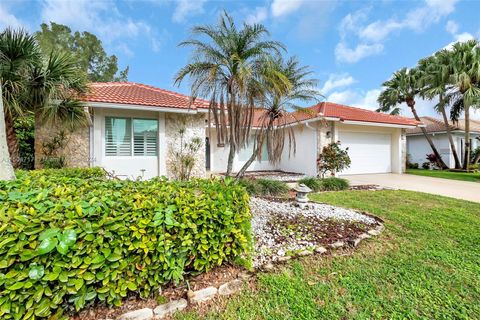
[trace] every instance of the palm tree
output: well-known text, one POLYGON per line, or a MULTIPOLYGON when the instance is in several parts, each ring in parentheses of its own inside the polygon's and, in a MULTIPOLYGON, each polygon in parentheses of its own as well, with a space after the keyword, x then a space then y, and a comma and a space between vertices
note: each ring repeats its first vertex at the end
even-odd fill
POLYGON ((421 93, 422 97, 432 99, 438 97, 439 101, 435 106, 435 110, 442 115, 446 132, 450 145, 454 159, 456 169, 461 168, 461 163, 457 153, 455 144, 451 133, 451 129, 445 106, 447 105, 447 101, 446 97, 452 87, 448 83, 449 76, 448 71, 449 55, 447 50, 443 50, 436 53, 435 55, 419 61, 419 69, 422 74, 421 79, 423 89, 421 93))
POLYGON ((0 76, 3 92, 3 101, 5 112, 5 126, 7 143, 11 159, 14 167, 18 167, 20 163, 18 143, 13 126, 13 122, 17 117, 35 114, 36 118, 42 121, 62 120, 62 124, 67 124, 71 129, 75 125, 80 125, 86 123, 86 115, 76 97, 87 90, 86 79, 83 73, 79 71, 73 58, 65 53, 56 53, 52 52, 46 55, 40 51, 34 38, 22 30, 7 29, 0 34, 0 56, 1 60, 0 76))
POLYGON ((259 93, 254 84, 258 78, 260 70, 259 60, 271 53, 277 53, 284 48, 281 44, 275 41, 266 40, 262 39, 269 34, 265 27, 260 24, 249 25, 244 23, 242 28, 238 29, 232 18, 225 12, 215 26, 206 25, 193 27, 192 33, 194 37, 205 37, 205 40, 194 38, 180 43, 179 45, 193 47, 194 51, 190 62, 178 72, 175 78, 175 82, 178 86, 188 75, 190 79, 191 95, 195 97, 200 96, 206 97, 210 100, 209 117, 212 116, 218 133, 218 145, 229 144, 229 154, 226 175, 231 174, 235 153, 246 146, 250 132, 254 109, 254 101, 259 93))
MULTIPOLYGON (((382 84, 384 88, 378 98, 378 102, 381 107, 376 111, 381 112, 387 112, 393 108, 397 108, 397 105, 405 102, 412 112, 416 120, 420 122, 421 121, 417 113, 415 106, 415 99, 421 92, 421 72, 417 69, 411 69, 403 68, 394 73, 391 79, 382 84)), ((429 135, 427 133, 425 127, 420 127, 433 152, 437 159, 438 165, 443 169, 447 168, 429 135)))
MULTIPOLYGON (((455 91, 448 96, 457 101, 460 97, 462 101, 461 105, 464 113, 465 121, 465 141, 463 169, 468 169, 470 158, 471 147, 470 140, 470 108, 476 106, 480 96, 480 52, 479 43, 476 39, 465 42, 458 42, 454 44, 452 49, 448 53, 449 61, 447 71, 449 75, 449 82, 453 87, 455 91)), ((457 112, 459 111, 457 107, 457 112)))
POLYGON ((309 78, 312 73, 307 66, 301 66, 296 58, 291 58, 286 61, 280 56, 276 56, 278 57, 266 59, 263 63, 264 76, 260 79, 260 84, 263 94, 259 102, 260 110, 256 110, 261 114, 258 119, 259 125, 256 129, 254 149, 251 156, 237 174, 237 178, 241 178, 255 159, 261 156, 263 147, 265 143, 269 161, 272 163, 278 163, 281 159, 282 154, 286 138, 288 137, 289 147, 295 149, 295 138, 293 128, 287 125, 293 116, 289 111, 294 110, 301 112, 308 112, 300 107, 297 103, 308 102, 318 99, 320 95, 315 88, 318 82, 316 79, 309 78))
POLYGON ((33 66, 40 58, 40 52, 33 36, 22 30, 17 31, 8 28, 0 34, 0 79, 2 84, 5 126, 7 143, 10 156, 14 166, 17 168, 20 162, 19 153, 19 145, 14 130, 13 124, 15 117, 23 115, 25 105, 26 91, 24 90, 28 85, 28 76, 29 72, 33 66))

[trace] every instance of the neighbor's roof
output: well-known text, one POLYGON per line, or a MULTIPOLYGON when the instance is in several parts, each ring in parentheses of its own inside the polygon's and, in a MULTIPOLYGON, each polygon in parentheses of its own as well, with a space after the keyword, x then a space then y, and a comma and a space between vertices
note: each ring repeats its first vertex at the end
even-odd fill
POLYGON ((208 108, 208 102, 201 99, 196 99, 192 106, 189 96, 147 85, 131 82, 99 82, 91 84, 89 92, 83 99, 83 101, 93 102, 135 105, 155 107, 189 109, 208 108))
MULTIPOLYGON (((438 119, 431 117, 426 116, 424 117, 419 117, 425 126, 426 131, 430 133, 439 132, 445 132, 446 130, 443 120, 438 119)), ((451 131, 465 131, 465 119, 459 119, 458 122, 449 121, 449 127, 451 131)), ((480 121, 476 120, 470 120, 470 132, 480 132, 480 121)), ((407 134, 414 134, 423 133, 419 127, 417 128, 407 129, 407 134)))
POLYGON ((420 123, 414 119, 399 116, 395 116, 387 114, 369 110, 328 102, 322 102, 318 104, 300 111, 297 111, 290 114, 291 119, 289 122, 293 123, 299 121, 309 120, 310 119, 323 117, 332 118, 337 118, 341 121, 353 121, 377 123, 392 124, 398 125, 415 126, 420 123))

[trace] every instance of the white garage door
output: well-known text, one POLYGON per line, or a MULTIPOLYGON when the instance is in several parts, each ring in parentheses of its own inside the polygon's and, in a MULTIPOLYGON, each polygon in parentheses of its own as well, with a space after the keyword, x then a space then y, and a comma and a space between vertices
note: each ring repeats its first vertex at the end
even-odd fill
POLYGON ((340 173, 341 175, 350 174, 385 173, 391 172, 391 135, 389 134, 366 133, 360 132, 345 132, 339 131, 339 139, 341 142, 341 149, 349 148, 348 153, 351 159, 351 167, 340 173))

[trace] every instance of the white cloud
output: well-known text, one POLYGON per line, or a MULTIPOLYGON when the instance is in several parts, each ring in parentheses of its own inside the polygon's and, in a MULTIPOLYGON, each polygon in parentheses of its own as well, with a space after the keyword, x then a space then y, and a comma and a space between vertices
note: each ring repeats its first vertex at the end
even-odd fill
POLYGON ((1 3, 0 4, 0 29, 3 29, 7 27, 15 28, 20 28, 25 27, 24 23, 21 22, 15 15, 10 12, 9 12, 8 8, 1 3))
POLYGON ((204 5, 207 0, 176 0, 176 7, 172 17, 172 21, 180 23, 186 21, 186 18, 192 16, 204 13, 204 5))
POLYGON ((459 33, 460 26, 455 22, 451 20, 449 20, 446 25, 446 31, 451 34, 452 34, 454 40, 444 47, 443 49, 451 49, 456 42, 465 42, 471 40, 476 38, 471 34, 472 33, 466 32, 459 33))
POLYGON ((376 110, 378 107, 377 99, 381 91, 380 89, 374 89, 366 91, 358 89, 348 89, 343 91, 336 91, 332 93, 327 97, 327 101, 342 104, 348 105, 354 107, 358 107, 367 109, 372 110, 376 110))
POLYGON ((265 7, 256 7, 254 11, 252 13, 248 14, 245 20, 245 21, 247 24, 251 24, 260 23, 267 19, 268 15, 268 9, 265 7))
POLYGON ((458 33, 459 27, 457 23, 455 21, 449 20, 447 23, 446 27, 446 31, 451 34, 453 35, 458 33))
POLYGON ((272 14, 274 17, 278 17, 287 15, 299 9, 303 1, 304 0, 273 0, 271 7, 272 14))
POLYGON ((355 80, 351 75, 347 74, 330 74, 328 79, 320 90, 320 93, 324 95, 328 94, 330 92, 335 89, 339 88, 346 87, 356 82, 355 81, 355 80))
POLYGON ((385 47, 381 44, 359 44, 354 48, 349 48, 347 44, 343 42, 337 44, 335 51, 335 56, 337 61, 345 62, 350 63, 354 63, 364 58, 369 56, 378 54, 382 52, 385 47))
MULTIPOLYGON (((87 31, 94 33, 101 39, 109 43, 121 39, 145 36, 152 39, 152 49, 155 50, 155 33, 149 25, 142 21, 133 20, 122 15, 119 11, 114 2, 109 0, 101 1, 78 0, 74 1, 52 0, 43 0, 41 13, 42 21, 47 23, 52 22, 68 25, 72 30, 87 31)), ((129 56, 134 53, 124 44, 120 43, 116 47, 129 56)))
MULTIPOLYGON (((358 61, 366 57, 378 54, 382 52, 384 48, 383 43, 393 32, 398 32, 405 29, 420 32, 454 11, 457 0, 426 0, 422 5, 409 11, 402 19, 393 18, 385 20, 378 20, 365 25, 369 10, 363 9, 349 14, 342 19, 339 30, 341 39, 335 50, 337 61, 353 63, 358 61), (354 36, 359 43, 354 46, 347 45, 347 38, 354 36)), ((456 32, 454 22, 446 25, 449 30, 456 32)))

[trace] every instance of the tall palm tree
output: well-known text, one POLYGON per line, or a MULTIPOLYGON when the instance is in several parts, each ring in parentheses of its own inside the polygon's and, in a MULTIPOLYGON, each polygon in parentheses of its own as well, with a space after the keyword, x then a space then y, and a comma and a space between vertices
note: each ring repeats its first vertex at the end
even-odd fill
POLYGON ((280 55, 273 58, 268 58, 263 61, 263 75, 259 83, 263 93, 258 104, 260 107, 256 111, 262 115, 258 118, 259 126, 255 129, 254 148, 252 154, 245 164, 237 174, 237 178, 241 178, 255 159, 261 156, 263 147, 265 144, 270 163, 278 163, 281 159, 286 138, 288 137, 289 147, 295 149, 295 138, 293 128, 286 125, 290 122, 292 115, 288 111, 295 110, 302 112, 308 112, 300 107, 299 103, 317 100, 320 96, 319 92, 315 89, 318 81, 309 77, 313 74, 307 66, 301 66, 296 58, 293 57, 285 61, 280 55))
POLYGON ((465 42, 458 42, 454 44, 452 50, 448 53, 449 59, 448 68, 449 82, 456 91, 449 95, 455 99, 461 98, 463 111, 465 119, 465 141, 463 169, 468 169, 470 158, 471 147, 470 140, 470 111, 471 107, 475 107, 480 97, 480 52, 479 43, 476 39, 465 42))
POLYGON ((8 148, 13 165, 17 168, 20 162, 18 141, 16 137, 13 125, 15 117, 22 116, 25 106, 25 100, 27 96, 25 89, 28 85, 28 75, 34 64, 39 61, 41 54, 33 36, 22 30, 15 30, 8 28, 0 33, 0 79, 2 86, 2 95, 4 107, 4 115, 6 135, 8 148))
POLYGON ((449 75, 448 71, 449 55, 448 50, 441 50, 434 55, 419 61, 419 69, 421 73, 422 90, 421 93, 422 97, 427 98, 431 100, 438 97, 438 102, 434 107, 436 111, 442 115, 447 136, 454 159, 456 169, 461 168, 461 164, 451 132, 451 129, 446 110, 446 106, 448 102, 446 96, 452 88, 448 83, 449 75))
POLYGON ((235 153, 246 146, 250 132, 256 96, 259 92, 253 84, 257 81, 259 73, 259 59, 271 53, 278 53, 284 48, 279 42, 263 39, 270 34, 262 24, 243 24, 242 28, 238 29, 232 18, 225 12, 220 18, 217 25, 206 25, 193 27, 192 33, 194 38, 180 43, 179 45, 193 47, 193 55, 190 62, 178 72, 175 78, 175 83, 180 85, 187 75, 190 79, 191 95, 195 97, 201 96, 210 99, 209 118, 212 114, 218 135, 218 144, 229 144, 229 154, 226 175, 231 174, 235 153))
MULTIPOLYGON (((413 69, 402 68, 394 73, 391 79, 383 83, 383 90, 378 97, 378 101, 380 108, 376 111, 383 112, 387 112, 393 108, 397 108, 397 105, 404 103, 409 107, 414 117, 417 121, 421 121, 417 113, 415 106, 415 99, 420 94, 422 89, 421 84, 421 72, 417 69, 413 68, 413 69)), ((447 168, 433 142, 424 127, 420 127, 425 137, 437 159, 438 165, 443 169, 447 168)))

